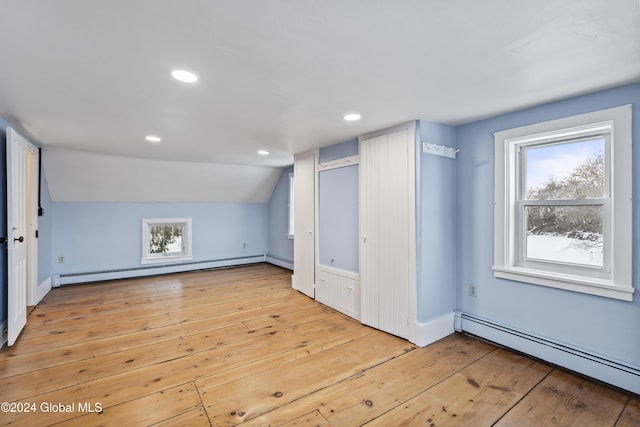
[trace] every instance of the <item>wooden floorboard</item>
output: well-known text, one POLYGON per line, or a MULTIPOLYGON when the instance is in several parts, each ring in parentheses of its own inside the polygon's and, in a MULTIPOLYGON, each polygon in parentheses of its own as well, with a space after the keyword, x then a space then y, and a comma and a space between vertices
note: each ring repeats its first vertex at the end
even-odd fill
POLYGON ((244 425, 249 426, 395 426, 399 425, 454 426, 640 426, 640 398, 457 333, 424 348, 363 325, 292 290, 290 271, 266 264, 65 287, 52 290, 38 306, 30 310, 27 325, 16 345, 0 352, 0 402, 15 402, 13 409, 23 412, 0 412, 0 425, 176 426, 244 425))

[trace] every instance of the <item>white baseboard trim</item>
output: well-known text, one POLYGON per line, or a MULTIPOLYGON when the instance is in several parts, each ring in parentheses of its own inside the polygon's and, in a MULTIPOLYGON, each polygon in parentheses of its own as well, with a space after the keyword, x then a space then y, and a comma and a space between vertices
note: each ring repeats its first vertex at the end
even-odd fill
POLYGON ((52 280, 51 276, 49 276, 41 283, 39 285, 37 289, 37 300, 36 304, 38 304, 48 293, 52 288, 52 280))
POLYGON ((424 323, 416 323, 416 338, 413 343, 421 347, 423 347, 454 333, 454 313, 452 312, 424 323))
POLYGON ((464 313, 456 312, 455 317, 456 330, 468 333, 524 353, 548 362, 629 391, 640 395, 640 367, 616 360, 562 343, 523 332, 510 327, 464 313))
POLYGON ((53 286, 113 280, 128 278, 141 277, 182 272, 192 271, 249 264, 265 262, 265 255, 257 255, 255 256, 223 259, 199 262, 192 262, 180 264, 137 268, 118 270, 53 276, 53 286))
POLYGON ((6 320, 0 323, 0 324, 1 339, 0 348, 0 349, 4 347, 4 346, 8 341, 8 335, 3 331, 7 330, 8 325, 6 320))
POLYGON ((276 257, 268 255, 266 255, 265 261, 271 264, 293 271, 294 269, 293 261, 291 261, 276 257))

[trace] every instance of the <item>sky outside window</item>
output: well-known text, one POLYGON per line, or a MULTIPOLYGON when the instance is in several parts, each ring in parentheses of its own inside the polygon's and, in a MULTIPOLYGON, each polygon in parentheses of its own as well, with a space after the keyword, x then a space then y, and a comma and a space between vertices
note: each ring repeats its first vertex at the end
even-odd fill
POLYGON ((578 167, 586 163, 587 161, 596 159, 600 155, 604 155, 605 147, 605 141, 603 137, 590 140, 538 147, 527 148, 527 165, 526 180, 527 194, 531 190, 543 187, 552 177, 557 182, 565 178, 578 167))

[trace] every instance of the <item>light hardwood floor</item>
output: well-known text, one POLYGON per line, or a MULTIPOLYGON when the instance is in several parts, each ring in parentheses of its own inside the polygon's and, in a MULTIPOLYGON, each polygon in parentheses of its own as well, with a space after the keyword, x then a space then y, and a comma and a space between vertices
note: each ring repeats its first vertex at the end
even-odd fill
POLYGON ((103 425, 126 426, 151 425, 199 426, 243 424, 249 426, 356 426, 365 424, 375 426, 417 425, 422 426, 640 426, 640 399, 458 333, 424 348, 373 329, 321 305, 291 289, 289 271, 265 264, 244 267, 119 281, 54 289, 30 314, 27 325, 15 346, 0 353, 0 402, 16 402, 14 410, 27 403, 34 413, 0 413, 0 425, 103 425))

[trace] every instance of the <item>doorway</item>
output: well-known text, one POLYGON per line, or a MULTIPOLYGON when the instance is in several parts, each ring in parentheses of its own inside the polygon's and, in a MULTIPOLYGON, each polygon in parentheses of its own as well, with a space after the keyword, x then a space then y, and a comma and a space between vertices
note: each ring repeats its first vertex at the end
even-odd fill
POLYGON ((38 255, 37 240, 38 218, 38 180, 39 162, 38 149, 26 139, 11 128, 7 128, 6 152, 7 156, 7 210, 8 286, 7 317, 8 346, 13 345, 26 323, 27 306, 37 304, 38 300, 38 255))

